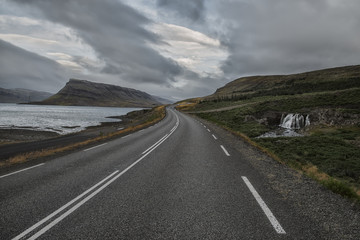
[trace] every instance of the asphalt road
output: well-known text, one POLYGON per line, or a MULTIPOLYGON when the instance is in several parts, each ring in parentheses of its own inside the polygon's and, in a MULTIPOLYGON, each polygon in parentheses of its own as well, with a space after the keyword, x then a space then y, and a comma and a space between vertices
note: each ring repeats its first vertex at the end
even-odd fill
POLYGON ((220 137, 212 128, 190 117, 172 109, 168 109, 166 118, 154 126, 121 138, 67 155, 25 168, 9 169, 0 174, 0 239, 171 239, 322 239, 330 237, 320 231, 319 223, 307 217, 297 208, 272 189, 267 187, 267 180, 250 164, 247 156, 220 137))

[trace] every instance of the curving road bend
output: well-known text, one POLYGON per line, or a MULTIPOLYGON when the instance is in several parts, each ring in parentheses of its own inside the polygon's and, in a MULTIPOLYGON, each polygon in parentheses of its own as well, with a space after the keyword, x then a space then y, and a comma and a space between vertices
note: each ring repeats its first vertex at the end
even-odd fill
POLYGON ((212 129, 200 122, 169 107, 165 119, 154 126, 121 138, 36 165, 0 175, 0 239, 320 239, 321 235, 317 230, 317 223, 303 216, 301 212, 271 189, 266 188, 266 179, 254 169, 247 159, 251 157, 233 148, 212 129))

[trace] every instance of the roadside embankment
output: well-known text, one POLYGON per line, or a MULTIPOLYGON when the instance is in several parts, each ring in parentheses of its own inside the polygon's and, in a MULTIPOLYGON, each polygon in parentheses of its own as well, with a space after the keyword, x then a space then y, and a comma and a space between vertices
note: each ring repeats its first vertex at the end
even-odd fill
POLYGON ((37 159, 52 156, 56 154, 60 154, 80 148, 112 139, 118 137, 126 135, 150 126, 162 120, 166 114, 165 106, 161 106, 155 108, 142 110, 131 112, 126 115, 117 117, 123 120, 119 122, 103 123, 99 126, 90 127, 83 131, 78 133, 61 136, 40 132, 19 130, 13 131, 12 137, 18 141, 28 141, 24 142, 2 145, 0 148, 0 167, 4 167, 37 159), (30 141, 37 138, 42 138, 41 140, 35 141, 30 141), (33 136, 29 137, 32 132, 33 136))
POLYGON ((293 168, 314 179, 334 192, 360 202, 360 132, 359 111, 360 101, 359 88, 352 88, 343 90, 276 96, 259 96, 243 99, 231 98, 223 100, 204 100, 193 102, 180 103, 177 108, 214 123, 241 137, 251 144, 275 159, 293 168), (278 130, 282 117, 292 113, 309 117, 311 124, 305 128, 297 130, 303 136, 293 137, 259 138, 262 134, 278 130))

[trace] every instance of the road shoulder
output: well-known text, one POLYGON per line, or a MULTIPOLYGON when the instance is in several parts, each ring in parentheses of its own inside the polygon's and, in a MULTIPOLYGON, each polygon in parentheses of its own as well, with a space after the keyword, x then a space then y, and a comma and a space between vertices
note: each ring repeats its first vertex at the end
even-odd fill
POLYGON ((325 233, 333 239, 358 239, 360 234, 360 207, 346 199, 332 192, 308 177, 274 160, 270 157, 247 143, 241 138, 210 122, 200 118, 190 115, 194 118, 210 127, 216 135, 234 149, 241 153, 252 157, 247 159, 250 163, 268 182, 270 187, 282 196, 282 198, 288 202, 295 208, 299 209, 303 215, 319 223, 322 228, 320 231, 325 233))

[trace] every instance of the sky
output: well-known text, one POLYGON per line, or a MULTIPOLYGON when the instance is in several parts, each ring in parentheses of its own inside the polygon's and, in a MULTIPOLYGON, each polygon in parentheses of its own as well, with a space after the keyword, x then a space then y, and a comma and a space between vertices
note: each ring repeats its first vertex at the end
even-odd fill
POLYGON ((61 89, 70 78, 82 79, 133 88, 172 100, 178 100, 212 94, 216 89, 237 78, 252 75, 289 74, 333 67, 360 64, 360 1, 355 0, 202 0, 25 0, 0 0, 0 88, 25 88, 55 93, 61 89))

